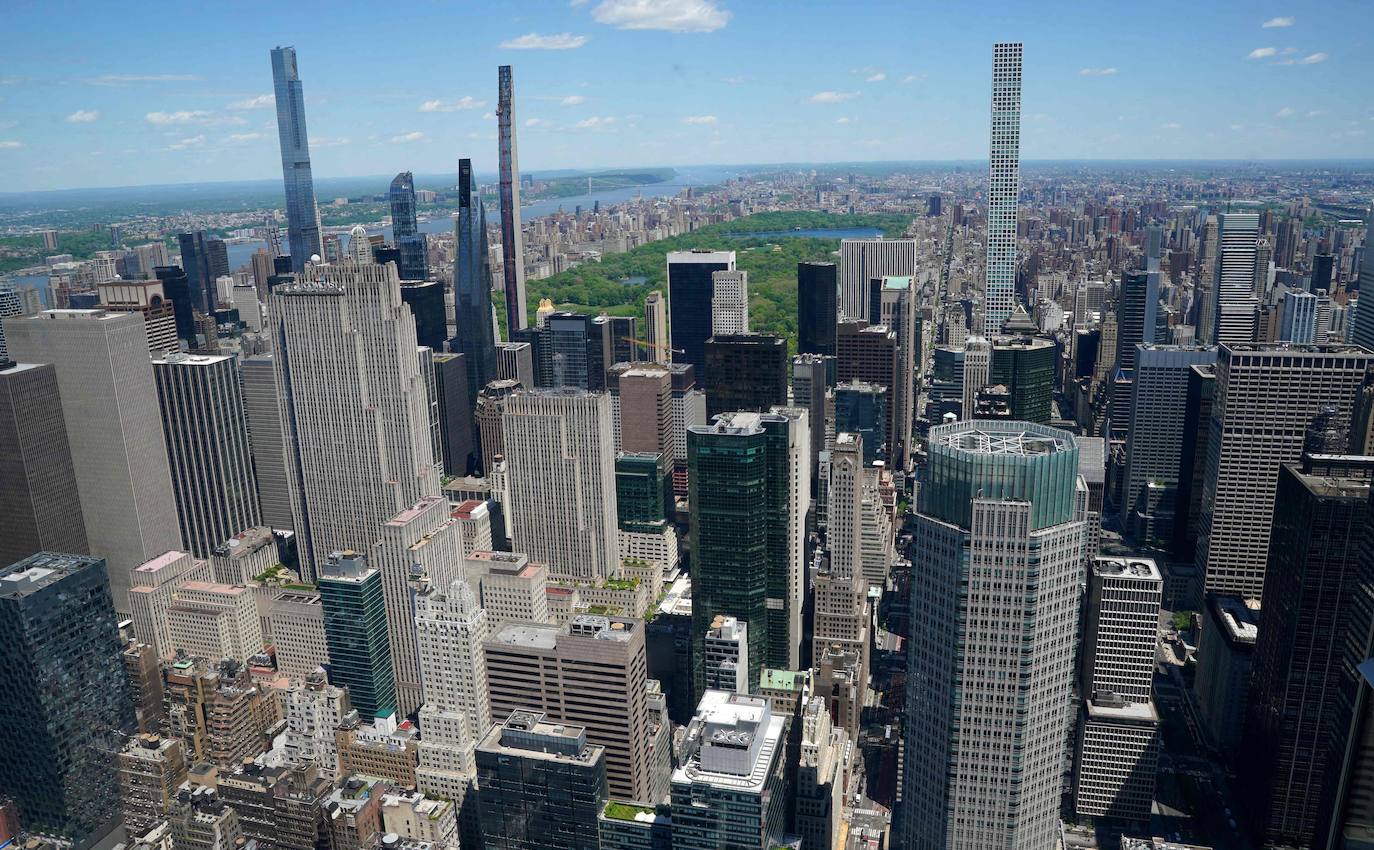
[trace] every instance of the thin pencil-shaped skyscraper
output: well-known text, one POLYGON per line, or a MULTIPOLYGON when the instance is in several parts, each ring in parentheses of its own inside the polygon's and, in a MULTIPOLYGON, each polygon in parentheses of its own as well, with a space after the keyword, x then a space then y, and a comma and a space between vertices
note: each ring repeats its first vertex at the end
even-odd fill
POLYGON ((513 79, 511 65, 501 65, 498 72, 498 104, 499 174, 504 288, 508 326, 507 334, 527 326, 527 307, 525 299, 525 277, 523 263, 523 240, 520 212, 520 185, 514 111, 513 79))
POLYGON ((322 255, 320 226, 316 205, 305 118, 303 90, 298 71, 294 47, 278 47, 271 51, 276 109, 286 203, 289 247, 293 272, 300 274, 311 255, 322 255))
POLYGON ((990 153, 983 333, 989 336, 997 334, 1013 310, 1016 268, 1017 209, 1019 186, 1019 144, 1021 103, 1022 43, 998 43, 994 45, 990 138, 990 153))

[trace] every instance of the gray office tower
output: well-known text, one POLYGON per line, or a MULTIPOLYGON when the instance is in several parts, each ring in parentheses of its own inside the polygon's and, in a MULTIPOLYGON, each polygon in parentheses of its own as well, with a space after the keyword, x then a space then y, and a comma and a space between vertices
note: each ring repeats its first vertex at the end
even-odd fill
POLYGON ((141 313, 115 313, 93 310, 50 310, 33 317, 7 320, 6 329, 11 355, 22 362, 49 363, 55 368, 91 555, 107 559, 114 608, 127 614, 131 570, 165 551, 182 548, 162 426, 158 412, 157 392, 141 313))
POLYGON ((994 45, 990 133, 990 153, 983 333, 986 337, 1000 333, 1003 324, 1013 311, 1015 295, 1017 220, 1019 185, 1019 149, 1023 44, 1018 43, 999 43, 994 45))
POLYGON ((104 560, 85 556, 44 552, 0 568, 0 709, 6 720, 0 764, 0 794, 17 802, 22 827, 34 833, 56 834, 70 840, 79 848, 89 846, 118 825, 120 819, 117 756, 136 724, 104 560))
POLYGON ((1135 375, 1130 402, 1125 472, 1120 510, 1122 525, 1132 539, 1153 545, 1168 546, 1174 535, 1174 517, 1180 511, 1187 514, 1187 505, 1177 505, 1186 420, 1180 415, 1161 415, 1161 411, 1183 412, 1186 408, 1189 375, 1192 365, 1215 363, 1216 353, 1212 348, 1144 345, 1135 348, 1135 375))
MULTIPOLYGON (((208 315, 215 305, 214 279, 211 275, 209 260, 209 253, 204 230, 178 234, 178 238, 182 268, 185 272, 192 305, 195 310, 208 315)), ((168 293, 173 299, 175 306, 179 307, 175 295, 168 293)))
POLYGON ((261 525, 256 485, 237 360, 232 356, 204 356, 177 352, 152 361, 183 543, 197 558, 209 558, 215 549, 242 531, 261 525))
POLYGON ((240 365, 245 419, 249 433, 258 498, 262 522, 273 529, 294 530, 289 483, 289 466, 284 448, 281 412, 278 402, 274 362, 271 354, 245 357, 240 365))
POLYGON ((1223 213, 1218 215, 1218 250, 1215 262, 1214 286, 1211 295, 1214 326, 1211 342, 1218 344, 1244 344, 1254 340, 1258 302, 1254 289, 1254 281, 1259 231, 1259 215, 1254 213, 1223 213))
POLYGON ((930 430, 928 474, 915 517, 912 573, 923 577, 912 592, 902 805, 897 818, 900 846, 916 848, 1048 848, 1056 845, 1079 619, 1079 588, 1084 581, 1086 527, 1076 490, 1079 448, 1070 433, 1041 425, 1007 420, 964 422, 938 426, 930 430))
POLYGON ((454 274, 456 337, 450 344, 450 350, 464 355, 469 381, 468 385, 474 398, 489 383, 497 378, 497 356, 492 318, 491 285, 492 277, 486 233, 485 209, 473 177, 471 159, 459 159, 459 212, 455 232, 456 253, 454 274))
POLYGON ((402 280, 427 280, 426 238, 418 229, 413 174, 409 172, 402 172, 395 177, 390 185, 389 195, 394 243, 400 254, 399 271, 402 280))
POLYGON ((513 339, 509 333, 528 326, 523 259, 523 239, 520 206, 520 184, 514 110, 513 76, 511 66, 503 65, 498 68, 498 106, 499 181, 504 289, 506 304, 508 339, 513 339))
POLYGON ((1152 343, 1154 339, 1154 326, 1158 300, 1158 274, 1139 269, 1124 273, 1121 281, 1117 309, 1117 343, 1116 366, 1127 377, 1131 377, 1136 369, 1136 346, 1142 343, 1152 343))
POLYGON ((475 446, 475 396, 469 388, 465 354, 435 354, 432 358, 437 399, 440 448, 444 473, 450 476, 466 476, 471 469, 475 446))
POLYGON ((289 250, 293 272, 299 274, 312 255, 323 255, 319 218, 314 190, 307 135, 303 93, 294 47, 278 47, 271 50, 275 100, 286 204, 289 250))
POLYGON ((86 552, 88 546, 55 368, 48 364, 18 364, 0 357, 0 480, 5 483, 0 489, 0 564, 9 564, 40 551, 86 552))
POLYGON ((821 262, 804 262, 797 265, 798 294, 798 354, 834 355, 836 344, 838 281, 838 268, 835 263, 821 262))

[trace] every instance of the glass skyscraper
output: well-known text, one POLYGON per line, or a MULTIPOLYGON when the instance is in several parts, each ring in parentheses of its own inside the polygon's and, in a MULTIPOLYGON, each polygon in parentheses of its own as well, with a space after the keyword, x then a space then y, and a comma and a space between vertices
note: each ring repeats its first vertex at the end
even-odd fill
POLYGON ((498 104, 497 108, 499 143, 499 177, 504 289, 506 300, 508 339, 512 332, 528 326, 523 253, 523 238, 520 207, 520 184, 514 110, 513 77, 511 65, 501 65, 498 72, 498 104))
POLYGON ((363 719, 391 716, 396 713, 396 693, 393 664, 390 648, 381 573, 368 565, 364 556, 352 552, 332 553, 321 570, 318 586, 324 612, 324 627, 330 660, 329 679, 331 684, 347 687, 353 705, 363 719))
POLYGON ((427 272, 426 242, 424 234, 418 232, 413 174, 409 172, 401 172, 390 183, 389 197, 393 226, 393 238, 400 255, 398 270, 402 281, 424 280, 428 277, 427 272))
POLYGON ((455 234, 456 252, 454 273, 456 336, 449 349, 464 356, 469 378, 469 391, 474 398, 487 384, 496 379, 497 363, 491 297, 491 271, 486 234, 485 208, 473 179, 471 159, 461 159, 459 165, 459 212, 455 234))
POLYGON ((313 184, 305 117, 303 92, 294 47, 278 47, 271 51, 275 98, 286 203, 289 249, 293 271, 299 275, 311 255, 323 255, 319 220, 313 184))

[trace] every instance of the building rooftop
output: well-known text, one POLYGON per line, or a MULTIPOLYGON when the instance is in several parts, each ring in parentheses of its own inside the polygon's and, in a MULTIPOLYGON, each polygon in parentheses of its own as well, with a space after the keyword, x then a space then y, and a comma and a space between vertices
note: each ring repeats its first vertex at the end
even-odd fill
POLYGON ((1255 599, 1244 599, 1231 595, 1217 595, 1212 597, 1211 602, 1213 609, 1226 630, 1228 639, 1233 643, 1254 644, 1257 638, 1260 613, 1260 602, 1255 599))
POLYGON ((142 573, 154 573, 174 564, 189 556, 189 553, 176 550, 170 550, 134 568, 133 572, 142 573))
POLYGON ((804 686, 809 676, 809 671, 793 671, 789 670, 764 668, 760 672, 759 690, 798 691, 804 686))
POLYGON ((196 354, 181 352, 167 352, 163 357, 153 358, 152 362, 156 365, 195 367, 201 367, 214 365, 235 359, 233 355, 218 355, 196 354))
POLYGON ((42 552, 30 556, 9 566, 0 568, 0 598, 17 598, 27 596, 51 586, 69 576, 102 562, 102 559, 82 555, 42 552))
POLYGON ((1011 420, 1003 421, 973 420, 935 427, 930 430, 930 441, 974 454, 1032 456, 1065 452, 1075 445, 1072 435, 1067 432, 1032 423, 1011 420))
POLYGON ((384 525, 391 526, 402 526, 412 521, 421 515, 436 503, 445 500, 440 496, 424 496, 415 504, 391 517, 384 525))
POLYGON ((508 624, 492 637, 492 642, 513 646, 522 646, 540 649, 554 649, 560 628, 550 625, 528 624, 508 624))
POLYGON ((1100 576, 1130 578, 1143 580, 1162 581, 1162 576, 1155 561, 1151 558, 1137 557, 1100 556, 1094 559, 1092 566, 1093 573, 1100 576))
POLYGON ((1131 722, 1159 722, 1159 716, 1152 702, 1126 702, 1108 698, 1101 700, 1090 699, 1085 701, 1089 717, 1093 720, 1131 722))

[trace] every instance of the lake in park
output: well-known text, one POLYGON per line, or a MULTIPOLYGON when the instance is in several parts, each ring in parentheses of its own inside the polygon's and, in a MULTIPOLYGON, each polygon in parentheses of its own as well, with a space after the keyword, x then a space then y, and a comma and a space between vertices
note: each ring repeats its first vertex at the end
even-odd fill
POLYGON ((851 239, 877 238, 883 236, 882 231, 876 228, 868 227, 855 227, 851 228, 837 228, 803 229, 780 231, 742 232, 729 233, 725 235, 734 238, 762 238, 766 239, 791 237, 798 238, 851 239))

